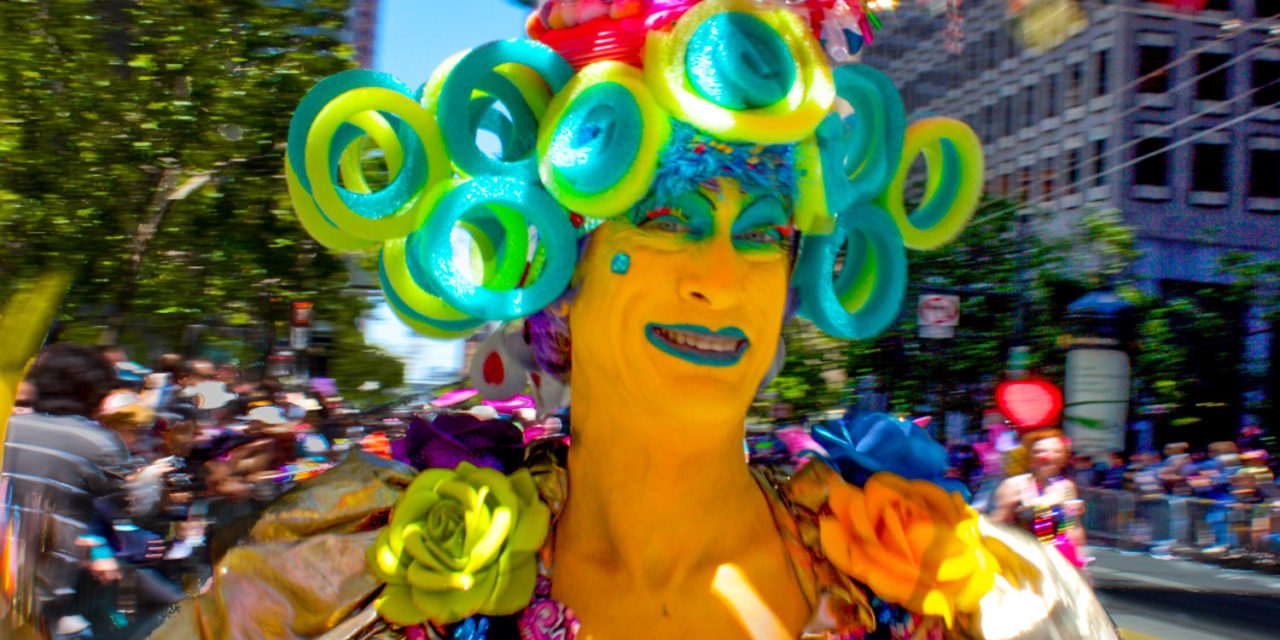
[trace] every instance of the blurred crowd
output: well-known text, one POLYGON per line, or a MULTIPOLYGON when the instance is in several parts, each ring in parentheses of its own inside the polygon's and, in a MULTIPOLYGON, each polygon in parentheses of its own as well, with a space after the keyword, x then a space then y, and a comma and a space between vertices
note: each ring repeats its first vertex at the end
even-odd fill
POLYGON ((404 423, 360 413, 344 404, 331 380, 315 379, 307 389, 287 389, 275 379, 251 376, 231 365, 164 354, 149 368, 131 361, 123 350, 57 342, 40 353, 21 385, 9 423, 0 486, 6 508, 0 526, 6 533, 3 561, 11 580, 12 604, 19 614, 44 627, 42 636, 65 638, 115 637, 208 583, 210 559, 233 540, 246 518, 298 481, 323 471, 351 448, 358 447, 389 456, 389 441, 404 423))

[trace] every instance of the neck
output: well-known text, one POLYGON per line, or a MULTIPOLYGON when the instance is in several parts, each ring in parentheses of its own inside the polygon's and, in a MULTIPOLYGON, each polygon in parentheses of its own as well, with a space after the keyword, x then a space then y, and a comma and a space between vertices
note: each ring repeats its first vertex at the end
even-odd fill
MULTIPOLYGON (((745 413, 736 420, 696 420, 694 416, 665 415, 657 411, 637 411, 635 406, 622 408, 615 394, 601 407, 587 400, 599 394, 582 393, 575 387, 573 438, 568 467, 572 499, 567 504, 564 521, 570 523, 578 518, 594 523, 593 545, 602 545, 625 562, 658 552, 672 558, 672 548, 696 552, 699 543, 719 540, 725 531, 743 522, 741 506, 762 499, 744 459, 742 426, 745 413), (708 521, 724 523, 722 527, 707 526, 708 521)), ((573 527, 566 529, 572 539, 573 527)))

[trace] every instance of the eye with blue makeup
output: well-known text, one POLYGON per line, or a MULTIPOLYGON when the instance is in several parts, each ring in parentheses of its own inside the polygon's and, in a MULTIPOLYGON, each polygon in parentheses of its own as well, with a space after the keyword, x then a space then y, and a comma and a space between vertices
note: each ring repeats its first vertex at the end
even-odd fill
POLYGON ((782 246, 790 235, 790 229, 787 224, 789 219, 788 213, 782 201, 775 197, 765 196, 753 199, 738 216, 730 228, 735 246, 741 249, 761 249, 782 246))
POLYGON ((670 233, 684 233, 694 240, 700 240, 710 236, 714 229, 713 204, 709 198, 700 192, 686 192, 673 199, 667 206, 638 208, 632 216, 632 221, 637 227, 648 230, 670 233))

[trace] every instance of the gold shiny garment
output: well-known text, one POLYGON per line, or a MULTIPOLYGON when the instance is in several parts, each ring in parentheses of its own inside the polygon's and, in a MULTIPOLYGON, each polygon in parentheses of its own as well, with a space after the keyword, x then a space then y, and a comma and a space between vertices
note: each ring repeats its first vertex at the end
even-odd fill
POLYGON ((181 603, 152 635, 155 640, 278 640, 319 637, 362 608, 381 585, 365 568, 365 549, 373 542, 393 506, 414 475, 412 468, 363 453, 355 453, 327 472, 291 490, 267 507, 247 535, 215 563, 212 586, 199 596, 181 603))
MULTIPOLYGON (((388 520, 389 511, 414 475, 411 468, 360 452, 349 456, 341 464, 287 493, 267 508, 243 539, 216 563, 212 587, 194 599, 183 602, 151 637, 155 640, 228 640, 317 638, 321 640, 392 640, 405 634, 378 619, 370 601, 381 585, 365 568, 365 551, 388 520)), ((1052 548, 1045 547, 1026 531, 980 518, 980 529, 984 545, 998 560, 1001 571, 991 592, 980 601, 979 610, 943 632, 944 638, 971 640, 1111 640, 1120 637, 1081 573, 1052 548)), ((798 575, 811 577, 805 589, 827 603, 838 602, 842 616, 854 616, 868 626, 875 624, 865 597, 821 570, 816 546, 805 543, 804 528, 793 525, 796 505, 781 498, 771 485, 784 479, 759 477, 779 524, 788 532, 788 553, 807 562, 796 565, 798 575)), ((813 625, 804 637, 821 638, 827 634, 813 625)), ((566 486, 555 484, 562 500, 566 486)))

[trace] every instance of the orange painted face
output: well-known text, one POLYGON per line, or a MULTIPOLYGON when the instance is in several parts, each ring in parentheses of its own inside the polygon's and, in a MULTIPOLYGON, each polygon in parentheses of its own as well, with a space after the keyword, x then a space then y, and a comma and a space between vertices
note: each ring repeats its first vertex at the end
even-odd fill
POLYGON ((721 178, 693 193, 681 194, 628 220, 614 219, 597 229, 577 273, 583 284, 570 306, 575 391, 582 376, 605 376, 620 395, 644 402, 667 402, 683 411, 722 418, 742 413, 774 358, 784 311, 789 273, 787 208, 774 197, 744 195, 733 180, 721 178))

